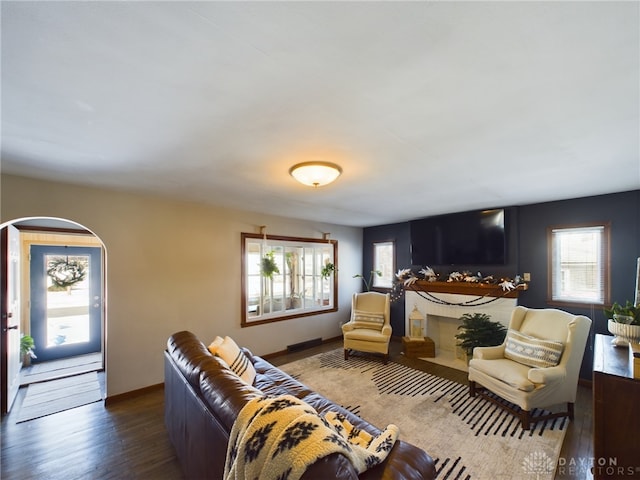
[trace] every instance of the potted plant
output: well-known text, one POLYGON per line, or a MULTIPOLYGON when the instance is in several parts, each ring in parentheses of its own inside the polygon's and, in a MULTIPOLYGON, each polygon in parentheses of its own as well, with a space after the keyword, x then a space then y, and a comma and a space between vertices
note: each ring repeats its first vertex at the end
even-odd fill
POLYGON ((273 299, 271 295, 273 280, 273 275, 281 273, 274 257, 276 252, 272 251, 269 251, 262 257, 260 266, 261 268, 261 274, 264 279, 264 288, 265 296, 263 308, 264 313, 269 313, 273 311, 273 299))
POLYGON ((289 281, 289 297, 287 300, 287 309, 293 309, 300 308, 302 304, 301 298, 297 291, 296 280, 298 276, 298 254, 295 252, 287 252, 285 255, 285 260, 289 273, 288 277, 289 281))
POLYGON ((328 279, 332 273, 333 274, 335 271, 335 266, 332 262, 327 262, 324 266, 321 271, 321 275, 323 279, 328 279))
POLYGON ((362 274, 357 274, 352 277, 355 278, 361 278, 365 286, 367 293, 373 287, 373 283, 374 275, 376 275, 380 278, 382 276, 382 272, 378 270, 371 270, 368 281, 367 280, 362 274))
POLYGON ((454 336, 458 339, 457 345, 463 349, 469 360, 472 357, 474 348, 478 346, 494 346, 502 344, 505 338, 507 332, 507 328, 499 322, 491 321, 489 315, 481 313, 475 313, 471 314, 466 314, 459 318, 463 323, 458 327, 459 333, 454 336))
POLYGON ((608 318, 608 330, 616 337, 612 340, 612 344, 616 346, 628 346, 629 342, 640 343, 640 305, 635 305, 627 299, 625 305, 621 305, 615 301, 610 309, 604 309, 605 316, 608 318))
POLYGON ((31 359, 37 358, 34 352, 35 348, 35 343, 33 339, 30 335, 23 335, 20 340, 20 351, 22 355, 23 359, 23 366, 29 366, 31 359))

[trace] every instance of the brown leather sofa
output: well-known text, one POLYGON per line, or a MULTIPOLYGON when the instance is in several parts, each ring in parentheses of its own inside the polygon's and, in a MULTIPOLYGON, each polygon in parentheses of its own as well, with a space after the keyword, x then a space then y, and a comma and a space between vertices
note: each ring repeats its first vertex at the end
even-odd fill
MULTIPOLYGON (((243 349, 255 367, 257 374, 253 387, 244 383, 218 358, 210 354, 206 346, 191 332, 183 331, 170 336, 165 355, 165 421, 169 436, 187 479, 222 479, 229 436, 235 419, 247 401, 264 393, 276 395, 289 394, 301 399, 321 413, 331 410, 343 413, 352 424, 374 435, 380 434, 380 430, 315 392, 261 358, 243 349)), ((435 479, 435 467, 432 458, 422 450, 398 439, 384 463, 365 472, 359 477, 351 463, 342 454, 333 454, 320 460, 311 466, 304 475, 303 479, 435 479)))

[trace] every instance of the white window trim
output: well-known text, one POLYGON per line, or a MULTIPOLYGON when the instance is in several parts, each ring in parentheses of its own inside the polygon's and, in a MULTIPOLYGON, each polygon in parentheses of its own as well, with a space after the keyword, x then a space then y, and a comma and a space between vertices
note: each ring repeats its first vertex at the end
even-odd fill
MULTIPOLYGON (((548 232, 548 303, 555 305, 608 305, 610 284, 609 273, 609 263, 610 259, 609 248, 610 225, 606 223, 594 223, 590 224, 559 226, 549 227, 548 232), (558 242, 562 233, 571 234, 599 232, 597 254, 597 275, 596 284, 598 292, 596 296, 580 295, 572 292, 562 293, 563 269, 559 266, 562 259, 558 250, 559 246, 558 242)), ((564 274, 571 273, 565 269, 564 274)))
POLYGON ((382 242, 374 242, 372 251, 373 253, 373 270, 381 272, 382 276, 373 275, 373 288, 390 289, 393 287, 393 280, 395 273, 395 241, 384 241, 382 242), (384 263, 384 259, 378 259, 378 247, 391 247, 392 251, 388 262, 384 263))

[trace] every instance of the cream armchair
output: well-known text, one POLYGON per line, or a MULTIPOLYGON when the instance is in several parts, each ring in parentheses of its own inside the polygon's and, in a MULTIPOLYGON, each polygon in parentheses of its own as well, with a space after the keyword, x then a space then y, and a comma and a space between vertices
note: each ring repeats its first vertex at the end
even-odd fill
POLYGON ((478 394, 520 417, 523 429, 528 431, 532 422, 565 416, 573 420, 579 372, 592 321, 584 316, 578 316, 556 309, 530 309, 519 306, 513 311, 508 333, 503 344, 495 347, 475 347, 469 366, 470 396, 478 394), (567 402, 567 411, 532 417, 531 410, 535 408, 544 408, 567 402), (521 408, 510 408, 492 396, 487 395, 487 390, 521 408))
POLYGON ((392 329, 390 322, 390 295, 376 292, 355 293, 352 298, 352 308, 350 321, 342 326, 344 345, 345 360, 348 360, 350 350, 383 354, 385 364, 388 359, 389 342, 391 337, 392 329))

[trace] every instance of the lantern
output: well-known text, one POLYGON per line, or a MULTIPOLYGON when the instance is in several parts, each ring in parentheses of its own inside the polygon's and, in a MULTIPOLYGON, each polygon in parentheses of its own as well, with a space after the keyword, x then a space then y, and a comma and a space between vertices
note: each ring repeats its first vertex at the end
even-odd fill
POLYGON ((413 310, 409 316, 409 332, 411 338, 418 338, 422 339, 425 334, 424 321, 425 323, 425 317, 418 309, 416 304, 413 310))

